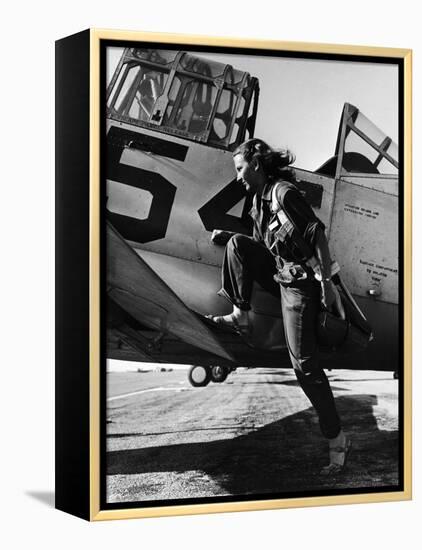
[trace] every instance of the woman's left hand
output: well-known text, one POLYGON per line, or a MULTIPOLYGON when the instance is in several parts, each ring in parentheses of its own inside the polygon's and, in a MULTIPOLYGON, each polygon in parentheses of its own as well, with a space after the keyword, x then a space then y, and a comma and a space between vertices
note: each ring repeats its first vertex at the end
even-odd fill
POLYGON ((225 246, 230 239, 234 234, 233 232, 226 231, 224 230, 214 229, 211 236, 211 240, 214 244, 222 246, 225 246))

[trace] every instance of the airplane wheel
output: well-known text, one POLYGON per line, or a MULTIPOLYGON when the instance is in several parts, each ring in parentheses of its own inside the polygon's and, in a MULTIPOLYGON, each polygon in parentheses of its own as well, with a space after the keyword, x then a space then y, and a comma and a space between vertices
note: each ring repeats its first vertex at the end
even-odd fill
POLYGON ((220 366, 215 366, 211 367, 211 380, 215 383, 221 383, 225 381, 229 373, 228 369, 224 367, 220 366))
POLYGON ((194 387, 203 387, 207 385, 210 381, 211 377, 211 368, 198 365, 193 365, 189 371, 188 377, 190 384, 194 387))

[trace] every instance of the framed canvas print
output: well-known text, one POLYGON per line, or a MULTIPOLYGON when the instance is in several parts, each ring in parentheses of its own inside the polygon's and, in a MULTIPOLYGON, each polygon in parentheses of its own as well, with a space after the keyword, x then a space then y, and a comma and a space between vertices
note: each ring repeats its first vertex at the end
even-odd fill
POLYGON ((411 499, 411 50, 98 30, 88 30, 56 42, 56 507, 88 520, 92 520, 411 499))

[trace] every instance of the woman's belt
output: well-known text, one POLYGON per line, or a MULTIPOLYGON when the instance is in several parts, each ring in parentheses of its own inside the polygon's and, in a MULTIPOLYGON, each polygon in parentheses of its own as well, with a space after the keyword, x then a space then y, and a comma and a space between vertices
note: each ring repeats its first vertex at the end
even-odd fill
POLYGON ((313 278, 313 270, 309 266, 295 262, 291 262, 283 261, 280 257, 276 257, 277 272, 274 276, 274 280, 279 283, 284 284, 291 284, 296 282, 305 280, 309 278, 313 278))
MULTIPOLYGON (((285 284, 289 284, 310 278, 314 278, 319 281, 321 281, 321 277, 319 264, 314 257, 310 258, 305 264, 294 262, 288 262, 281 259, 280 257, 276 256, 275 258, 277 269, 277 273, 274 277, 274 280, 279 283, 285 284)), ((340 267, 336 261, 332 261, 331 268, 331 277, 340 271, 340 267)))

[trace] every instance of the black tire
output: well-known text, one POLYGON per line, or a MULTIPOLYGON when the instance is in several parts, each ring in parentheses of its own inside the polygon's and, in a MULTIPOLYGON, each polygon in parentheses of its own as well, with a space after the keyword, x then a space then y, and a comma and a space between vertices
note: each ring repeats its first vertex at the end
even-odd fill
POLYGON ((188 375, 188 379, 190 383, 193 387, 202 387, 207 386, 211 379, 211 370, 209 367, 205 367, 200 365, 193 365, 190 369, 188 375))
POLYGON ((229 369, 225 367, 219 366, 215 366, 211 367, 211 380, 215 383, 221 383, 225 381, 229 373, 229 369))

